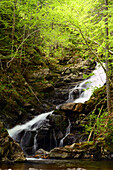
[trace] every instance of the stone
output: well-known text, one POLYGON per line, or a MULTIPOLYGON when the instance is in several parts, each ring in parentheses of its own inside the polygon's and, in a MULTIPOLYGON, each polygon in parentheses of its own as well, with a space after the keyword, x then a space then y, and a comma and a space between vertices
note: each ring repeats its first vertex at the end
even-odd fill
POLYGON ((60 108, 61 111, 72 111, 80 113, 82 112, 84 108, 84 104, 80 103, 75 104, 77 103, 65 103, 67 104, 63 104, 60 108))
POLYGON ((72 68, 71 66, 71 72, 74 74, 78 74, 78 72, 77 68, 73 66, 72 68))
POLYGON ((76 103, 65 103, 67 104, 63 104, 60 108, 60 110, 65 111, 73 111, 75 104, 76 103))
POLYGON ((64 148, 55 148, 51 150, 49 154, 49 157, 52 158, 59 158, 64 159, 69 158, 73 158, 73 154, 71 152, 67 152, 69 151, 64 148))
POLYGON ((81 157, 81 153, 77 153, 74 157, 75 159, 79 159, 81 157))
POLYGON ((40 158, 47 159, 49 154, 50 153, 42 149, 40 149, 36 151, 34 157, 36 158, 40 158))
POLYGON ((7 131, 4 126, 2 122, 0 122, 0 162, 22 162, 26 160, 25 156, 19 144, 16 142, 9 136, 7 131))
POLYGON ((92 142, 85 142, 73 143, 72 145, 68 145, 64 147, 59 148, 55 148, 50 151, 49 153, 49 157, 52 158, 58 158, 62 159, 66 158, 73 159, 73 158, 78 159, 91 159, 95 160, 100 159, 112 159, 112 157, 111 153, 107 150, 105 144, 104 146, 101 140, 99 141, 97 141, 96 144, 92 142))
POLYGON ((78 113, 82 112, 84 108, 84 104, 80 103, 78 103, 77 105, 76 103, 75 109, 74 107, 73 111, 78 112, 80 112, 78 113))

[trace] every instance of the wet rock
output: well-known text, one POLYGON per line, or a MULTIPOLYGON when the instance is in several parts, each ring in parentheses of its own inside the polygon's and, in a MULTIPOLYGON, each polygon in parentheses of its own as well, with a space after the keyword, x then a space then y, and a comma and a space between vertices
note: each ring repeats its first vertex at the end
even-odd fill
POLYGON ((47 159, 49 156, 49 152, 45 151, 44 149, 40 149, 36 151, 34 157, 37 158, 47 159))
POLYGON ((75 104, 77 103, 66 103, 64 104, 60 107, 61 112, 62 111, 71 111, 81 113, 82 112, 84 108, 84 104, 80 103, 75 104))
POLYGON ((46 119, 35 122, 31 127, 30 125, 28 129, 26 128, 19 131, 15 134, 13 136, 14 139, 19 143, 22 148, 22 149, 26 155, 34 155, 37 149, 41 148, 45 150, 49 151, 53 148, 57 146, 59 146, 60 140, 65 136, 66 132, 66 130, 69 124, 68 120, 65 116, 61 115, 55 115, 53 114, 51 115, 52 114, 48 115, 46 119))
POLYGON ((49 154, 49 157, 52 158, 56 158, 65 159, 70 158, 74 158, 74 155, 72 154, 73 153, 64 148, 55 148, 51 150, 49 154))
POLYGON ((63 79, 64 82, 67 83, 71 82, 71 80, 70 76, 65 76, 63 79))
POLYGON ((73 111, 74 108, 76 104, 74 103, 65 103, 67 104, 63 104, 60 108, 61 111, 73 111))
POLYGON ((67 69, 65 72, 65 74, 70 74, 71 73, 70 69, 67 69))
POLYGON ((69 123, 67 117, 66 117, 63 115, 58 115, 52 114, 50 117, 50 122, 53 129, 54 139, 56 139, 57 143, 58 146, 59 144, 61 139, 65 136, 67 127, 68 127, 69 123))
POLYGON ((84 104, 80 103, 79 103, 77 104, 76 104, 75 108, 73 110, 74 112, 78 112, 81 113, 82 112, 84 108, 84 104))
POLYGON ((0 161, 3 162, 20 162, 25 161, 25 157, 23 152, 19 144, 17 143, 10 137, 9 136, 7 131, 4 127, 3 123, 1 121, 0 124, 0 161))
POLYGON ((85 142, 82 143, 77 143, 70 145, 60 148, 55 148, 52 150, 51 150, 49 154, 50 158, 62 158, 60 159, 68 158, 72 159, 73 158, 78 159, 82 158, 83 159, 89 159, 96 158, 94 159, 101 158, 101 150, 99 144, 94 145, 94 143, 90 142, 91 143, 85 142))

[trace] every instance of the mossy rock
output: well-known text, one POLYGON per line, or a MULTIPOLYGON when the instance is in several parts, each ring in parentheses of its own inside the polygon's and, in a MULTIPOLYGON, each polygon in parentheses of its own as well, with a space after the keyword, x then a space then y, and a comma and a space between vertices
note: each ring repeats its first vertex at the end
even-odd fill
POLYGON ((11 137, 9 137, 8 133, 4 126, 3 122, 0 122, 0 161, 3 162, 12 162, 25 161, 25 157, 23 152, 22 149, 21 149, 19 144, 14 141, 11 137))

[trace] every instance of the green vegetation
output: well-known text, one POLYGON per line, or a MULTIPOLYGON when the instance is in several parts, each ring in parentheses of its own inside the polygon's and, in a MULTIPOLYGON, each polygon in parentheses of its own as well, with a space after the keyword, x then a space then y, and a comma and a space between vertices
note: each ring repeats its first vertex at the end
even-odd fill
MULTIPOLYGON (((75 56, 74 60, 75 64, 77 59, 80 57, 87 59, 98 61, 105 70, 107 77, 106 90, 107 88, 107 106, 108 110, 105 110, 112 116, 112 109, 111 89, 113 86, 112 80, 113 58, 113 40, 112 42, 113 34, 113 8, 112 1, 96 0, 58 0, 54 1, 50 0, 26 0, 21 1, 13 0, 1 0, 0 3, 0 70, 0 84, 1 106, 2 114, 6 115, 7 112, 13 112, 8 115, 13 114, 15 119, 16 114, 20 112, 20 110, 26 114, 23 107, 23 103, 39 104, 44 97, 44 93, 43 90, 47 84, 54 84, 58 77, 57 72, 65 65, 67 60, 75 56), (47 77, 41 69, 48 69, 52 72, 51 77, 47 77), (31 74, 35 72, 35 81, 32 81, 32 77, 31 74), (28 82, 28 77, 30 77, 30 82, 28 82), (105 61, 105 67, 103 64, 105 61)), ((98 133, 103 122, 100 121, 104 119, 100 115, 96 122, 94 129, 97 128, 98 133)), ((90 119, 94 119, 95 115, 92 114, 90 119)), ((85 74, 83 78, 89 78, 85 74)), ((106 118, 106 122, 108 123, 108 118, 106 118)))

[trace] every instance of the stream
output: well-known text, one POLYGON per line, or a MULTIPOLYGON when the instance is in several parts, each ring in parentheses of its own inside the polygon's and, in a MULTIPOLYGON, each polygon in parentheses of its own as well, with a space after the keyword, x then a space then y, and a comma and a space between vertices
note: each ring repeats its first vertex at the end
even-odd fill
POLYGON ((33 161, 29 161, 25 163, 6 164, 1 164, 0 166, 0 170, 113 170, 113 161, 96 161, 80 160, 35 160, 33 161))
MULTIPOLYGON (((84 169, 91 170, 97 170, 95 169, 102 170, 112 170, 113 168, 113 162, 111 161, 93 161, 65 160, 43 160, 33 159, 29 159, 28 158, 27 163, 16 164, 10 165, 0 165, 0 168, 5 170, 6 169, 12 169, 16 170, 17 169, 21 170, 25 169, 32 170, 48 170, 46 169, 54 170, 58 169, 67 170, 86 170, 84 169)), ((93 72, 92 76, 85 80, 77 86, 70 90, 68 100, 64 103, 71 103, 69 102, 78 103, 83 103, 88 100, 89 100, 92 94, 95 89, 101 87, 105 84, 106 80, 106 76, 102 67, 101 68, 99 64, 97 64, 95 69, 93 72), (79 93, 77 94, 79 94, 78 98, 74 98, 74 94, 77 90, 79 93)), ((29 136, 31 135, 30 131, 34 132, 34 140, 32 148, 33 154, 38 148, 38 142, 37 144, 38 136, 38 130, 43 126, 43 122, 46 121, 47 116, 53 113, 53 111, 50 112, 41 114, 35 117, 35 118, 28 122, 22 125, 18 125, 13 128, 8 130, 10 136, 18 142, 19 142, 24 152, 25 151, 24 146, 25 142, 26 137, 29 142, 29 136)), ((63 146, 63 140, 70 132, 70 130, 71 124, 69 120, 69 124, 66 130, 66 132, 65 136, 61 139, 60 144, 60 146, 63 146)), ((57 141, 55 137, 55 134, 53 133, 55 140, 56 145, 57 145, 57 141)), ((60 105, 56 107, 59 109, 60 105)))
MULTIPOLYGON (((49 129, 51 129, 49 122, 50 121, 46 118, 53 113, 53 111, 49 111, 51 112, 43 113, 42 114, 37 116, 24 124, 15 126, 14 128, 8 130, 10 136, 19 143, 24 152, 27 156, 30 155, 34 155, 34 153, 39 149, 39 140, 38 135, 43 135, 43 133, 49 129), (34 141, 33 139, 34 137, 34 141)), ((95 89, 101 87, 105 84, 106 80, 106 76, 102 67, 97 63, 96 67, 92 74, 88 79, 84 80, 80 84, 69 90, 69 94, 68 99, 65 103, 83 103, 89 99, 95 89), (77 93, 77 98, 75 98, 75 93, 77 93)), ((67 135, 70 134, 71 124, 70 120, 68 120, 69 124, 64 135, 59 143, 58 142, 55 135, 54 128, 52 133, 50 130, 49 130, 47 136, 50 135, 50 138, 53 136, 52 138, 53 139, 49 139, 51 144, 50 145, 48 149, 48 151, 58 146, 61 147, 63 146, 63 142, 67 135)), ((45 145, 44 148, 41 144, 41 148, 46 149, 48 148, 45 145)), ((56 106, 57 109, 63 104, 56 106)), ((47 138, 43 140, 45 141, 47 138)))

